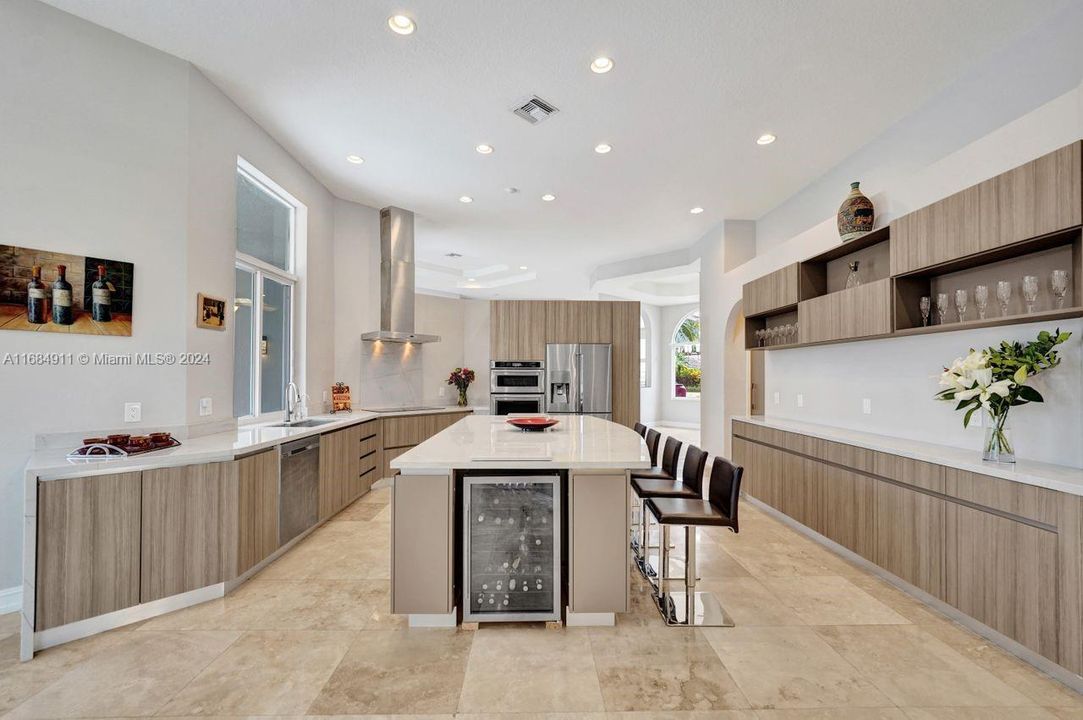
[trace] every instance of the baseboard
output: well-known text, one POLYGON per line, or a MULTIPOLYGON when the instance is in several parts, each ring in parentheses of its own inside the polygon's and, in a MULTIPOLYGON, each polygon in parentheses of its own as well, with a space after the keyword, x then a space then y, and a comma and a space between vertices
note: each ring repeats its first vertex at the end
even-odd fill
POLYGON ((682 422, 665 420, 655 421, 656 427, 671 427, 676 428, 700 430, 701 426, 700 423, 682 422))
POLYGON ((22 599, 23 587, 17 586, 0 590, 0 614, 5 614, 19 611, 22 606, 22 599))

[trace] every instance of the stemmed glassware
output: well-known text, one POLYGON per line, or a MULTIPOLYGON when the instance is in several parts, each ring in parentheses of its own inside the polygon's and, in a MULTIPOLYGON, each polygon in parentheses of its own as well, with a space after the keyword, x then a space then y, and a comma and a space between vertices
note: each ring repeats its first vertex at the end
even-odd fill
POLYGON ((1032 275, 1027 275, 1023 277, 1023 293, 1026 306, 1026 311, 1028 314, 1033 313, 1035 304, 1037 299, 1039 285, 1037 277, 1032 275))
POLYGON ((948 295, 945 293, 938 293, 936 303, 938 320, 938 324, 945 324, 947 315, 948 301, 948 295))
POLYGON ((927 296, 921 296, 919 303, 919 307, 922 319, 922 326, 929 326, 929 318, 931 307, 931 299, 927 296))
POLYGON ((968 301, 968 294, 966 289, 957 289, 955 292, 955 303, 958 315, 959 322, 965 322, 965 317, 968 301))
POLYGON ((985 284, 976 285, 974 293, 975 303, 978 309, 979 320, 984 320, 986 316, 986 309, 988 301, 988 288, 985 284))
POLYGON ((1067 270, 1056 269, 1051 272, 1050 281, 1052 292, 1056 299, 1056 305, 1057 309, 1063 309, 1064 305, 1065 297, 1068 291, 1068 282, 1069 278, 1067 270))
POLYGON ((1008 307, 1011 299, 1012 291, 1012 287, 1010 282, 1001 280, 997 284, 997 297, 1001 310, 1001 317, 1008 316, 1008 307))
POLYGON ((755 336, 757 340, 757 344, 759 347, 763 347, 765 343, 766 330, 761 328, 755 331, 755 336))

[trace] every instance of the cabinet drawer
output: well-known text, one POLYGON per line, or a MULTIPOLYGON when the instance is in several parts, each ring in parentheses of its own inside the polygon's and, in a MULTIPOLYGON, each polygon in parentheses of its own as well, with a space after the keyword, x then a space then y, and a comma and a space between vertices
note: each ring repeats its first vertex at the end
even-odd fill
POLYGON ((1006 513, 1023 519, 1056 527, 1058 523, 1058 506, 1063 500, 1058 492, 1052 490, 952 468, 946 468, 946 494, 972 504, 1006 513))
POLYGON ((359 470, 359 474, 363 475, 375 469, 377 465, 377 453, 371 453, 360 458, 359 470))
POLYGON ((891 279, 883 279, 848 289, 801 302, 798 307, 799 329, 799 340, 802 344, 883 335, 891 332, 891 279))
POLYGON ((362 440, 370 438, 374 438, 378 435, 379 427, 379 420, 373 420, 361 424, 358 426, 362 440))
POLYGON ((750 317, 793 305, 798 302, 798 291, 799 265, 794 263, 748 283, 743 286, 743 294, 742 306, 745 317, 750 317))
POLYGON ((374 434, 374 436, 362 439, 359 443, 358 450, 359 457, 364 457, 374 452, 378 449, 378 439, 374 434))

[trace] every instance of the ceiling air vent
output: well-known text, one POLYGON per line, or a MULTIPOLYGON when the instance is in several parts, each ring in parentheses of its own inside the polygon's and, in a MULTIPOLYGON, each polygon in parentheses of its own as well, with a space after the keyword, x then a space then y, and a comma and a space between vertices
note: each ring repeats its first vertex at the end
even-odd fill
POLYGON ((519 104, 513 109, 513 113, 533 125, 537 124, 559 111, 556 107, 536 96, 531 96, 519 104))

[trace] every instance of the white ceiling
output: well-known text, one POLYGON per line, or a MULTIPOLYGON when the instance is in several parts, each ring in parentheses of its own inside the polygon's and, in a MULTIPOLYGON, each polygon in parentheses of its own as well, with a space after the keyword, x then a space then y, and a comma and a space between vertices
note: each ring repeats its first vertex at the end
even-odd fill
POLYGON ((429 269, 432 284, 470 296, 587 296, 590 270, 599 264, 688 246, 722 218, 757 219, 928 100, 983 57, 1063 6, 1066 0, 818 0, 809 3, 790 0, 391 0, 48 0, 52 5, 193 62, 340 197, 378 207, 391 203, 417 212, 417 259, 431 268, 445 264, 444 253, 457 252, 466 257, 448 266, 465 272, 505 265, 508 270, 487 277, 514 281, 473 289, 446 273, 429 269), (509 112, 516 101, 533 92, 556 105, 562 112, 533 128, 509 112), (391 34, 385 20, 399 11, 415 17, 419 28, 411 37, 391 34), (605 76, 589 72, 589 61, 600 53, 615 58, 616 68, 605 76), (772 146, 758 147, 754 139, 768 130, 780 138, 772 146), (607 156, 591 150, 600 141, 614 146, 607 156), (496 147, 485 157, 472 149, 480 142, 496 147), (351 152, 366 158, 360 167, 344 161, 351 152), (558 195, 554 203, 539 200, 547 191, 558 195), (707 210, 698 216, 687 211, 698 204, 707 210))

